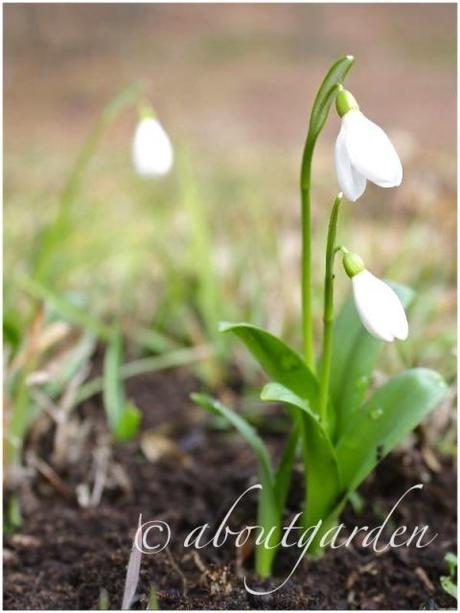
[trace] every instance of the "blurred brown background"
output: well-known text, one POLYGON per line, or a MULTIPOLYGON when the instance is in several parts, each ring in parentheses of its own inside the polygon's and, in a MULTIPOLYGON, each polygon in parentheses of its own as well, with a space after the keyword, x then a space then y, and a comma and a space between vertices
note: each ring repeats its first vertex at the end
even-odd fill
MULTIPOLYGON (((342 240, 363 255, 371 270, 415 287, 422 301, 414 316, 413 363, 423 363, 452 372, 453 323, 455 319, 456 139, 456 5, 434 4, 220 4, 85 4, 27 4, 5 5, 5 188, 6 268, 13 273, 34 255, 25 252, 56 207, 56 197, 78 152, 104 105, 120 90, 134 81, 142 81, 174 144, 185 144, 192 153, 202 203, 213 231, 213 263, 222 284, 225 304, 237 307, 236 317, 259 318, 255 321, 298 342, 300 223, 298 180, 300 161, 313 97, 328 67, 340 56, 352 53, 357 59, 346 81, 366 114, 388 131, 404 163, 404 182, 397 190, 383 190, 370 185, 360 203, 343 207, 342 240)), ((118 295, 135 318, 150 319, 170 282, 151 245, 160 237, 169 243, 177 271, 183 270, 182 251, 173 247, 188 242, 189 231, 182 201, 174 190, 178 169, 161 186, 139 182, 133 175, 129 151, 136 115, 133 111, 123 113, 111 127, 92 162, 76 211, 75 232, 66 245, 60 289, 82 292, 93 312, 110 313, 118 295), (160 201, 164 201, 171 216, 161 221, 160 201)), ((319 141, 314 166, 315 293, 317 322, 320 326, 322 250, 329 205, 337 189, 333 160, 333 142, 340 125, 334 111, 319 141)), ((342 275, 337 275, 338 299, 350 288, 342 275)), ((10 304, 18 304, 11 292, 10 304)))
POLYGON ((382 124, 390 122, 414 135, 421 146, 435 147, 449 155, 455 155, 455 122, 456 102, 455 79, 456 5, 435 3, 431 4, 288 5, 195 5, 115 4, 109 5, 30 4, 5 6, 5 119, 7 150, 22 147, 56 147, 71 140, 79 143, 90 119, 114 92, 135 79, 145 80, 163 117, 169 119, 184 136, 206 142, 213 147, 232 147, 245 140, 301 148, 310 101, 326 67, 338 56, 353 53, 358 60, 347 82, 359 96, 362 108, 372 110, 382 124))

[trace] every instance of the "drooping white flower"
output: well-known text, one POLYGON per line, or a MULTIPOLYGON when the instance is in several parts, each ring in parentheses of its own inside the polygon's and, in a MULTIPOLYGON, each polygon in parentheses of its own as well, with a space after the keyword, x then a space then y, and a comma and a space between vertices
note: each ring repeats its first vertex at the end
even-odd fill
POLYGON ((400 185, 403 175, 402 165, 395 149, 385 132, 361 112, 355 100, 349 92, 342 90, 337 96, 337 109, 342 119, 342 125, 336 141, 335 152, 335 162, 338 181, 341 189, 349 200, 356 201, 365 191, 367 180, 372 182, 381 187, 388 188, 400 185))
POLYGON ((132 149, 132 156, 135 169, 138 174, 143 177, 159 177, 167 174, 172 167, 174 156, 173 149, 169 137, 158 120, 153 117, 144 117, 139 122, 136 128, 133 140, 132 149))
POLYGON ((407 339, 409 331, 407 318, 402 303, 394 290, 387 284, 375 276, 366 269, 362 260, 358 255, 345 251, 343 263, 347 275, 351 278, 355 305, 362 323, 368 332, 380 340, 391 342, 396 339, 403 340, 407 339))
POLYGON ((352 278, 353 295, 357 311, 364 326, 372 335, 384 341, 391 342, 396 339, 407 340, 409 330, 407 318, 401 302, 394 290, 367 270, 363 270, 352 278))

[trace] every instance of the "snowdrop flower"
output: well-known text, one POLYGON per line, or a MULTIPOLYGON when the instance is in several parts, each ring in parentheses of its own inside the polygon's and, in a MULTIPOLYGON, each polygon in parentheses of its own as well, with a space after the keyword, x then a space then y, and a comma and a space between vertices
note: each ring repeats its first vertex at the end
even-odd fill
POLYGON ((337 111, 342 120, 341 128, 336 141, 335 152, 335 161, 337 177, 341 189, 349 200, 355 201, 364 193, 367 180, 385 188, 399 186, 402 180, 403 173, 401 164, 398 154, 384 131, 377 125, 368 119, 359 109, 357 102, 350 92, 341 88, 336 98, 337 111))
POLYGON ((391 342, 396 339, 407 340, 409 330, 406 315, 400 300, 392 288, 365 269, 363 261, 356 254, 346 253, 343 259, 343 264, 347 275, 351 278, 355 305, 362 323, 368 332, 380 340, 391 342))
POLYGON ((159 177, 167 174, 170 170, 173 164, 174 155, 172 146, 169 138, 159 121, 155 118, 151 112, 145 113, 140 120, 135 131, 132 148, 132 157, 134 166, 137 173, 143 177, 159 177))

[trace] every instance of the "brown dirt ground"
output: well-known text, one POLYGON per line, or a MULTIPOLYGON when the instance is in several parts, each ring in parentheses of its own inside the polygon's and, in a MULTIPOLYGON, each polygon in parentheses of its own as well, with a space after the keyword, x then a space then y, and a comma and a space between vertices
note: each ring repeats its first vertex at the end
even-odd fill
MULTIPOLYGON (((357 516, 349 507, 344 515, 344 524, 377 526, 402 493, 416 483, 424 483, 423 495, 415 494, 400 507, 394 521, 399 525, 429 525, 440 535, 427 549, 395 549, 379 555, 361 547, 356 541, 352 547, 327 552, 320 560, 304 562, 286 587, 269 597, 250 596, 243 587, 242 574, 252 579, 250 553, 244 561, 232 546, 200 550, 199 555, 184 550, 181 543, 191 528, 206 522, 216 526, 234 500, 254 481, 255 465, 250 451, 233 433, 210 430, 208 418, 192 406, 187 394, 196 388, 196 382, 184 372, 135 377, 128 384, 128 395, 144 410, 143 432, 152 431, 172 443, 168 454, 153 463, 145 459, 138 440, 114 448, 100 505, 82 509, 76 502, 76 484, 91 483, 91 466, 94 455, 108 442, 99 398, 85 403, 75 415, 80 433, 85 430, 86 452, 71 462, 72 444, 67 445, 69 458, 57 464, 52 455, 53 439, 51 428, 35 427, 28 444, 54 469, 57 480, 42 477, 35 471, 23 487, 22 497, 24 525, 6 540, 4 603, 5 609, 97 609, 101 588, 107 589, 112 608, 120 607, 129 553, 140 512, 145 520, 162 519, 170 524, 173 536, 169 553, 143 557, 136 608, 145 608, 150 586, 156 587, 160 609, 427 609, 455 607, 455 601, 440 588, 439 577, 446 572, 444 553, 456 550, 456 480, 452 460, 441 459, 442 469, 434 472, 425 465, 418 449, 390 455, 361 489, 366 508, 357 516)), ((290 549, 279 556, 272 585, 277 585, 288 572, 297 556, 290 549)), ((236 528, 255 521, 255 502, 248 499, 232 517, 236 528)), ((297 470, 289 502, 289 514, 295 513, 301 502, 301 477, 297 470)), ((277 436, 271 435, 275 449, 277 436)))

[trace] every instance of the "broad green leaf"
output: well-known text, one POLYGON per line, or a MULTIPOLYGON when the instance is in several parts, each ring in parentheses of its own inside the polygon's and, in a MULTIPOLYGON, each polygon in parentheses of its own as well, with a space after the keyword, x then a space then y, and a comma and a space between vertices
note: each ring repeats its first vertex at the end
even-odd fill
POLYGON ((308 137, 309 140, 315 141, 322 129, 326 120, 332 103, 334 102, 338 85, 344 80, 354 61, 353 56, 346 56, 336 61, 329 70, 319 89, 314 102, 310 118, 310 125, 308 137))
POLYGON ((308 368, 299 354, 288 346, 281 340, 267 331, 247 323, 233 323, 222 322, 219 327, 221 333, 230 331, 237 335, 246 345, 249 350, 269 377, 280 383, 302 398, 307 399, 311 407, 316 407, 318 392, 318 381, 308 368))
MULTIPOLYGON (((377 360, 385 344, 368 333, 361 323, 354 304, 353 297, 350 297, 343 306, 334 324, 330 388, 330 398, 336 414, 337 434, 337 439, 350 422, 351 418, 361 405, 377 360)), ((406 309, 413 299, 414 294, 412 290, 402 285, 391 283, 406 309)))
POLYGON ((302 411, 303 419, 303 446, 307 495, 307 505, 305 521, 305 525, 311 525, 320 519, 326 517, 336 505, 342 490, 337 462, 333 447, 329 438, 322 426, 317 415, 311 409, 307 402, 282 385, 275 383, 269 383, 263 389, 261 395, 262 400, 273 402, 281 402, 302 411))
POLYGON ((336 447, 336 453, 343 484, 349 491, 353 491, 375 467, 377 463, 413 430, 423 419, 446 396, 447 386, 440 374, 427 369, 417 368, 405 372, 391 379, 377 390, 354 417, 345 433, 341 437, 336 447))

